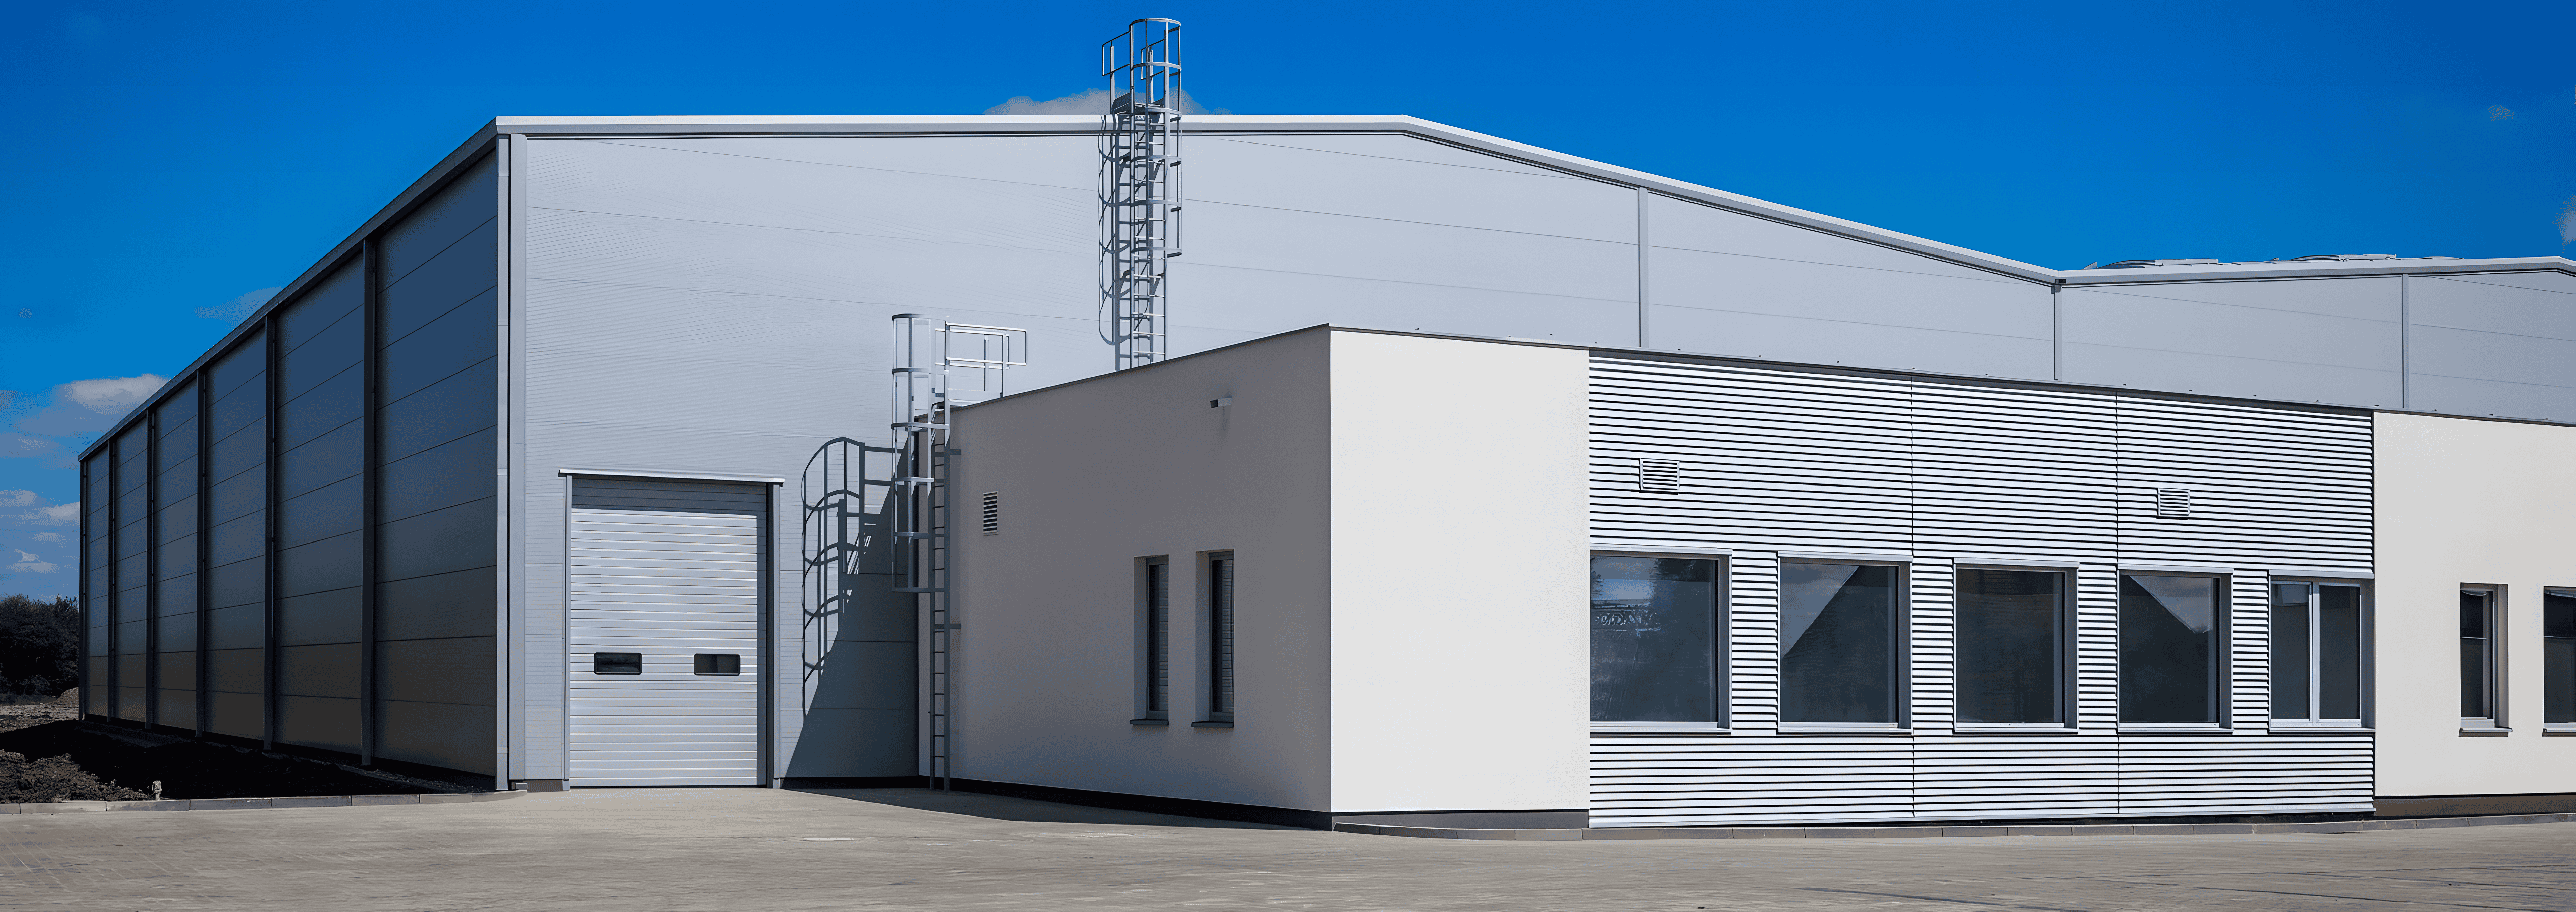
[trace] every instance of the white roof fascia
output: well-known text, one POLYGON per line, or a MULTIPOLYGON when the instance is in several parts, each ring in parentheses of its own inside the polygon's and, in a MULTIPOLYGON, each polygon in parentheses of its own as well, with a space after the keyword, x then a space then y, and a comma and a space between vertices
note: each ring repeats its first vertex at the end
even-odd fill
POLYGON ((2470 259, 2403 258, 2394 260, 2220 264, 2171 267, 2065 270, 2058 273, 2070 285, 2110 285, 2167 282, 2204 282, 2347 276, 2389 276, 2407 274, 2481 273, 2556 271, 2576 274, 2576 262, 2560 256, 2470 259))

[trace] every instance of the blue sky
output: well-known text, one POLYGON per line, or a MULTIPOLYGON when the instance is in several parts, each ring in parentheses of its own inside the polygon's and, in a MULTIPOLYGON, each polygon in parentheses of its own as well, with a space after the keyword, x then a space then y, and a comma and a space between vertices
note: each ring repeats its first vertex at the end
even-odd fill
POLYGON ((1200 102, 1240 113, 1404 113, 2056 268, 2135 257, 2253 259, 2335 252, 2494 257, 2563 254, 2576 227, 2575 3, 1895 4, 1539 4, 659 3, 90 4, 19 0, 0 7, 0 174, 0 456, 0 591, 72 592, 74 454, 154 383, 187 363, 440 157, 493 115, 977 113, 1015 96, 1060 97, 1093 86, 1096 42, 1140 14, 1187 22, 1189 87, 1200 102))

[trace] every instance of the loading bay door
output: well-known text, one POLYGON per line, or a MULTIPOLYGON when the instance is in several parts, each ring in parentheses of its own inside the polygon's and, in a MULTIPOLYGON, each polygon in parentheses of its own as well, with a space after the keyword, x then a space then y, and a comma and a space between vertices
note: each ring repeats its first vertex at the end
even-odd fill
POLYGON ((761 676, 758 645, 769 490, 754 484, 576 478, 572 484, 568 532, 569 786, 759 785, 758 705, 761 676))

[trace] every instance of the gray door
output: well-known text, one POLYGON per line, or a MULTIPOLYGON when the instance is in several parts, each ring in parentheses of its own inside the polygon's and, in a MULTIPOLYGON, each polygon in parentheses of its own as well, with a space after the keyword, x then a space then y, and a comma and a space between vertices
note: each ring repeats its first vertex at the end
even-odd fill
POLYGON ((768 493, 764 485, 576 478, 572 487, 568 551, 570 686, 569 753, 571 786, 758 785, 759 618, 768 493))

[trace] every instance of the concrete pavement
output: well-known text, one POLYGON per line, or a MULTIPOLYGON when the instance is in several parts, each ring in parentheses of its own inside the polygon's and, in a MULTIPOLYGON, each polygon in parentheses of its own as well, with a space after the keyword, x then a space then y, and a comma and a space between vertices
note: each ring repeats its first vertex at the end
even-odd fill
POLYGON ((2314 834, 1919 839, 1503 842, 1418 839, 1273 828, 916 790, 655 789, 575 791, 476 804, 1 817, 0 906, 95 909, 432 910, 1142 909, 1567 910, 1836 909, 1908 910, 2439 909, 2576 910, 2576 824, 2314 834))

